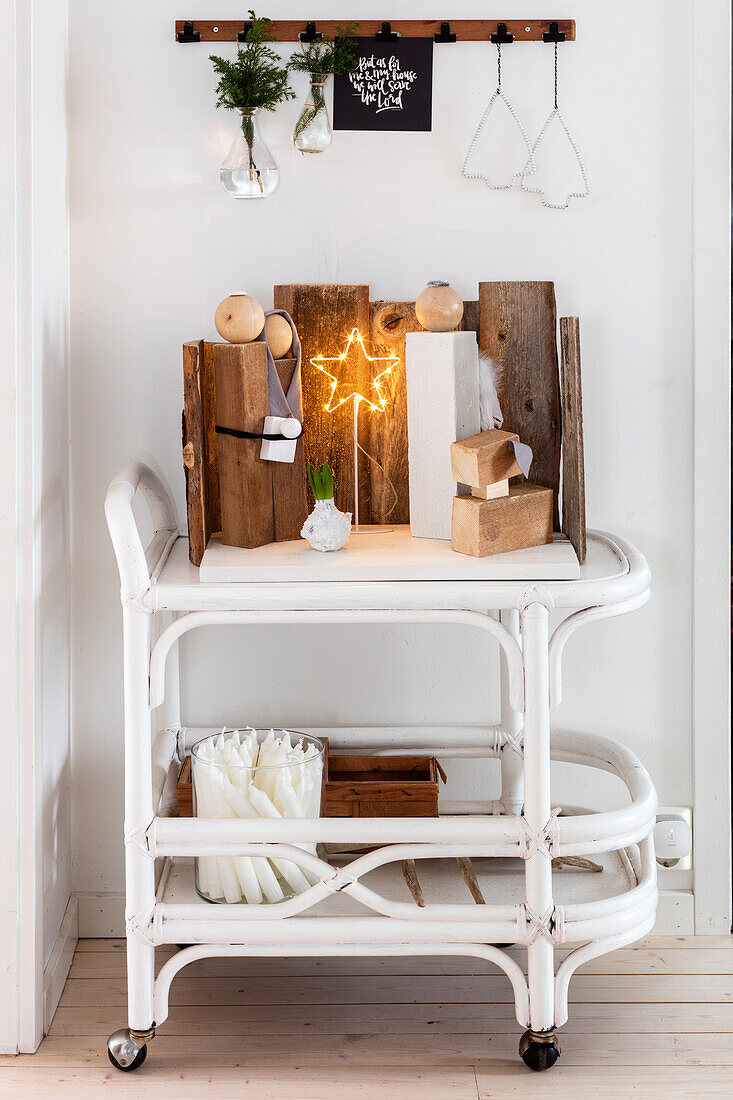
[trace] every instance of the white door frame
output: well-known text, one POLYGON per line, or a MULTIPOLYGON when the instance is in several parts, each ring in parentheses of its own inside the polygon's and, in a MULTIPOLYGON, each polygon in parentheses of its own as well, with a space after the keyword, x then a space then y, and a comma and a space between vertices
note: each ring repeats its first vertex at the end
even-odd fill
POLYGON ((0 1053, 35 1050, 43 1034, 42 882, 40 803, 37 793, 37 733, 35 717, 35 638, 34 543, 31 200, 29 188, 31 160, 32 5, 20 0, 0 0, 0 149, 0 210, 6 247, 0 269, 0 330, 4 338, 0 369, 0 617, 1 624, 0 697, 3 723, 3 797, 0 801, 0 879, 4 887, 0 894, 0 1053))
POLYGON ((729 933, 731 928, 731 850, 730 605, 730 230, 731 14, 729 0, 697 0, 693 5, 692 82, 693 104, 693 349, 694 356, 693 419, 693 667, 694 865, 695 929, 697 933, 729 933))

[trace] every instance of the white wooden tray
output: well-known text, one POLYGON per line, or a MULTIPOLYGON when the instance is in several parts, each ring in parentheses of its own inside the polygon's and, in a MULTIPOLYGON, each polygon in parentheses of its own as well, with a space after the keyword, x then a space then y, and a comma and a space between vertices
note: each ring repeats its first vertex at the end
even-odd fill
POLYGON ((561 535, 555 535, 554 543, 481 558, 475 558, 452 551, 448 541, 411 537, 409 526, 399 525, 381 532, 352 533, 346 546, 340 551, 325 553, 315 551, 303 540, 275 543, 253 549, 247 549, 223 545, 217 537, 210 540, 201 562, 199 579, 203 583, 318 581, 489 580, 574 580, 580 577, 580 567, 573 546, 561 535))

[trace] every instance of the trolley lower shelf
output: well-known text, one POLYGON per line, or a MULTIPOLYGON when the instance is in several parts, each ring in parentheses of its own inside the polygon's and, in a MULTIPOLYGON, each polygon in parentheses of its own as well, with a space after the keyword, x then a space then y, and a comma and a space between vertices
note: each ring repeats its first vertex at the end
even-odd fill
MULTIPOLYGON (((594 860, 604 869, 599 873, 568 866, 554 873, 555 895, 558 904, 563 906, 605 900, 625 893, 639 884, 632 866, 624 852, 613 852, 594 856, 594 860)), ((522 860, 491 857, 472 859, 480 889, 489 904, 500 897, 502 904, 522 905, 525 895, 525 868, 522 860)), ((420 859, 417 869, 426 904, 464 904, 467 910, 476 909, 455 861, 447 859, 420 859)), ((195 891, 193 860, 189 858, 173 858, 164 872, 165 880, 160 899, 164 906, 201 905, 201 913, 208 916, 217 911, 235 916, 246 907, 245 903, 230 906, 223 903, 215 905, 201 898, 195 891)), ((370 913, 343 890, 319 902, 305 913, 286 920, 299 922, 297 932, 289 927, 287 936, 307 937, 307 922, 315 918, 370 918, 370 913)), ((373 869, 359 880, 384 898, 415 905, 398 862, 373 869)), ((345 867, 353 856, 331 856, 328 861, 335 867, 345 867)), ((277 904, 258 906, 263 915, 277 919, 277 904)), ((371 919, 379 919, 378 914, 371 914, 371 919)))

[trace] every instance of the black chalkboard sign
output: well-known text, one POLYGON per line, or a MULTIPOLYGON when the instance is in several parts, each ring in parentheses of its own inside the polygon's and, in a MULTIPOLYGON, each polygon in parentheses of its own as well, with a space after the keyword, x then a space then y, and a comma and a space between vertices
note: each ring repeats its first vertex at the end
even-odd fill
POLYGON ((379 42, 371 38, 357 38, 357 67, 353 73, 334 78, 334 128, 338 130, 429 131, 432 126, 432 66, 433 42, 431 38, 400 38, 391 42, 379 42))

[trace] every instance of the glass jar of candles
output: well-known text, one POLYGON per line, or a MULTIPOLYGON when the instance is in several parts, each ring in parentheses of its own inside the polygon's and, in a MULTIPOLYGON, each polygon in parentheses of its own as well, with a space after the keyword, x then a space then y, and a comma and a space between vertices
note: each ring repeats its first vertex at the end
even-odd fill
MULTIPOLYGON (((324 745, 316 738, 293 731, 246 728, 226 731, 197 742, 191 750, 194 816, 202 818, 314 818, 320 816, 324 745)), ((207 901, 222 903, 274 903, 289 899, 307 890, 318 878, 291 860, 244 855, 226 856, 200 856, 195 858, 195 883, 198 894, 207 901)), ((302 850, 315 855, 315 844, 300 844, 302 850)))

